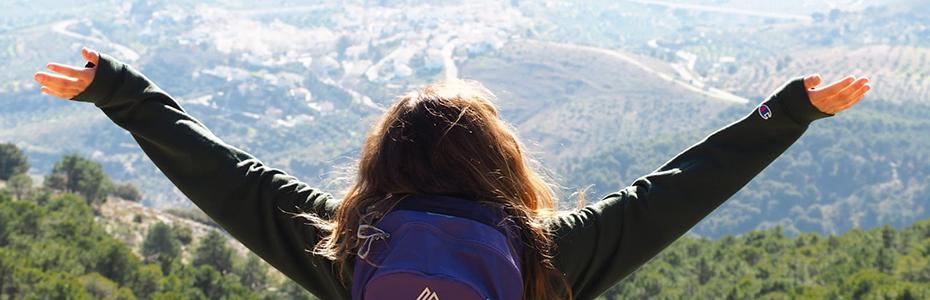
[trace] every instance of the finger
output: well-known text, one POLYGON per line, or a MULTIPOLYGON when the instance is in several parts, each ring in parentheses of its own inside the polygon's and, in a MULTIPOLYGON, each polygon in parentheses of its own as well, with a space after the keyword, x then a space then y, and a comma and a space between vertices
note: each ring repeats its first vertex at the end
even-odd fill
POLYGON ((83 76, 82 70, 75 67, 65 65, 56 63, 49 63, 46 68, 51 71, 55 72, 71 77, 77 78, 83 76))
POLYGON ((41 92, 47 95, 63 99, 71 99, 71 97, 69 97, 58 91, 56 91, 45 86, 44 86, 42 87, 41 88, 41 92))
POLYGON ((89 62, 94 63, 92 64, 97 65, 99 61, 99 54, 94 50, 84 47, 81 52, 83 57, 89 62))
POLYGON ((57 90, 61 90, 65 88, 71 88, 76 87, 77 82, 77 78, 68 77, 63 75, 45 72, 38 72, 34 77, 36 81, 43 85, 51 88, 57 90))
POLYGON ((865 85, 858 91, 853 95, 851 101, 842 105, 838 107, 838 111, 843 111, 851 107, 856 104, 863 99, 867 92, 871 90, 871 89, 870 85, 865 85))
POLYGON ((872 90, 872 85, 866 84, 859 88, 856 92, 849 96, 849 101, 841 105, 840 104, 840 109, 846 109, 854 105, 865 96, 868 92, 872 90))
POLYGON ((806 89, 812 89, 818 86, 822 81, 822 77, 818 74, 812 74, 814 75, 809 75, 804 78, 804 84, 806 89))
POLYGON ((847 102, 852 100, 852 96, 861 89, 869 83, 869 79, 865 77, 858 79, 852 84, 843 90, 839 92, 837 96, 838 101, 843 102, 847 102))
POLYGON ((818 90, 818 92, 822 92, 826 95, 831 96, 836 94, 846 88, 855 81, 855 77, 851 76, 847 76, 847 77, 831 84, 818 90))

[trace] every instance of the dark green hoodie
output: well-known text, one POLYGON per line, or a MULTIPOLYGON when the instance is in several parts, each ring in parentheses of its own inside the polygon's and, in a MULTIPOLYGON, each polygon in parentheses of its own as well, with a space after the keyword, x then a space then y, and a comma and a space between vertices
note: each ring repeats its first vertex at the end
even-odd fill
MULTIPOLYGON (((188 197, 234 237, 277 269, 322 299, 349 299, 348 287, 340 282, 330 260, 306 252, 320 239, 320 233, 294 214, 308 212, 328 219, 340 201, 279 170, 267 166, 249 154, 223 142, 201 123, 186 113, 176 101, 136 70, 106 55, 101 55, 94 82, 74 100, 94 103, 115 123, 129 132, 160 170, 188 197)), ((734 194, 799 138, 813 120, 827 116, 811 105, 802 81, 795 80, 788 83, 744 118, 714 133, 677 156, 654 172, 637 180, 631 185, 579 210, 565 213, 551 222, 555 237, 555 264, 570 284, 575 299, 593 299, 652 258, 734 194)))

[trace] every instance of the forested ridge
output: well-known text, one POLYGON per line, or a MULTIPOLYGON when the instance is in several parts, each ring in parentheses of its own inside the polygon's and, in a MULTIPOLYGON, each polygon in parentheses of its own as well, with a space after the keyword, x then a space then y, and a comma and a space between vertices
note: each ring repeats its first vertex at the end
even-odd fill
POLYGON ((602 299, 930 299, 930 220, 923 220, 901 230, 886 226, 868 230, 854 229, 840 235, 827 235, 807 233, 792 237, 785 234, 781 228, 751 231, 739 236, 727 236, 715 240, 691 237, 683 237, 642 268, 602 295, 602 299))

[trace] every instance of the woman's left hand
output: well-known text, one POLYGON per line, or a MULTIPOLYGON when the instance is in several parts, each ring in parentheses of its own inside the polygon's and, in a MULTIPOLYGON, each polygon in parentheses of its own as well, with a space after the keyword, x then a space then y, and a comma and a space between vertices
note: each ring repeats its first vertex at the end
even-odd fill
POLYGON ((93 64, 93 67, 77 67, 54 63, 49 63, 46 68, 55 73, 47 72, 38 72, 34 75, 34 79, 41 85, 41 92, 48 95, 68 100, 72 99, 84 91, 94 80, 96 71, 96 66, 99 62, 99 57, 98 53, 87 48, 83 48, 81 54, 86 61, 93 64))
POLYGON ((841 80, 822 88, 818 88, 822 80, 820 75, 815 74, 804 77, 804 84, 807 90, 812 105, 822 112, 832 115, 845 110, 859 102, 871 88, 868 77, 860 77, 848 76, 841 80))

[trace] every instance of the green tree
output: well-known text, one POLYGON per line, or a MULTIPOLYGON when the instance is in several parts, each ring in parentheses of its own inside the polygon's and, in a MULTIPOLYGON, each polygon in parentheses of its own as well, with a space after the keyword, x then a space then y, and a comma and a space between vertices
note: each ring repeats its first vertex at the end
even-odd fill
POLYGON ((78 280, 86 292, 94 299, 115 299, 119 296, 120 290, 119 285, 98 273, 91 273, 79 277, 78 280))
POLYGON ((76 193, 84 197, 91 204, 105 202, 110 186, 110 179, 102 170, 101 166, 97 163, 76 155, 66 155, 54 165, 52 172, 46 179, 47 187, 63 191, 76 193))
POLYGON ((60 273, 48 275, 32 288, 26 292, 24 299, 50 299, 77 300, 92 299, 82 285, 76 279, 60 273))
POLYGON ((13 252, 0 247, 0 299, 4 299, 4 295, 8 299, 10 295, 9 291, 13 288, 10 283, 14 282, 14 274, 16 270, 16 264, 17 260, 13 252))
POLYGON ((166 276, 163 281, 164 284, 160 290, 151 296, 151 299, 208 299, 203 292, 195 286, 197 275, 196 269, 188 265, 179 265, 173 268, 171 274, 166 276))
POLYGON ((183 245, 188 245, 192 242, 193 238, 192 231, 189 227, 178 224, 172 226, 175 235, 178 241, 183 245))
POLYGON ((129 201, 138 202, 142 200, 143 196, 142 194, 134 184, 127 182, 123 183, 119 183, 113 184, 110 194, 116 197, 124 199, 129 201))
POLYGON ((889 274, 893 274, 896 261, 896 256, 894 252, 886 248, 880 248, 876 260, 876 266, 878 270, 884 273, 889 274))
POLYGON ((233 253, 226 243, 226 239, 223 235, 216 231, 211 231, 200 241, 200 245, 195 250, 192 263, 194 266, 209 265, 224 275, 227 274, 233 270, 233 253))
POLYGON ((312 300, 317 299, 305 289, 296 283, 289 279, 285 279, 281 286, 277 290, 277 294, 273 298, 277 299, 300 300, 312 300))
POLYGON ((135 295, 142 299, 148 299, 152 295, 162 289, 163 276, 160 267, 154 264, 146 264, 134 270, 126 270, 130 273, 128 285, 135 295))
POLYGON ((8 185, 13 195, 17 199, 26 199, 31 197, 32 188, 33 182, 31 178, 24 173, 23 173, 12 176, 8 181, 8 185))
MULTIPOLYGON (((6 246, 9 242, 9 238, 13 230, 14 223, 13 222, 13 211, 7 207, 3 206, 0 206, 0 247, 6 246)), ((0 190, 0 205, 6 204, 8 200, 4 196, 2 192, 6 190, 0 190)), ((0 256, 0 260, 4 257, 0 256)))
POLYGON ((180 246, 171 227, 164 223, 160 222, 150 227, 143 242, 142 249, 142 254, 146 262, 152 262, 157 263, 166 274, 170 272, 170 267, 173 260, 179 257, 181 250, 180 246))
POLYGON ((109 240, 101 243, 99 255, 94 269, 102 275, 122 285, 129 282, 131 271, 136 269, 141 265, 137 257, 132 253, 126 245, 114 240, 109 240))
POLYGON ((9 143, 0 144, 0 180, 7 180, 15 175, 25 173, 29 168, 27 157, 23 154, 21 150, 13 144, 9 143))
POLYGON ((254 290, 263 290, 267 282, 267 268, 264 261, 263 261, 257 256, 250 253, 245 262, 237 271, 242 284, 245 287, 254 290))
POLYGON ((715 275, 714 272, 704 257, 701 257, 698 263, 697 272, 698 280, 699 284, 703 285, 710 281, 713 277, 715 275))
POLYGON ((0 189, 0 203, 3 203, 8 202, 13 200, 13 196, 11 192, 7 189, 0 189))
POLYGON ((196 274, 194 282, 194 286, 205 294, 208 299, 227 299, 238 296, 241 297, 248 294, 248 290, 241 286, 237 279, 232 279, 236 276, 225 276, 209 265, 201 265, 196 267, 196 274))

